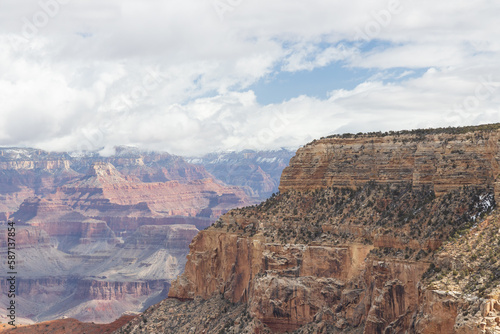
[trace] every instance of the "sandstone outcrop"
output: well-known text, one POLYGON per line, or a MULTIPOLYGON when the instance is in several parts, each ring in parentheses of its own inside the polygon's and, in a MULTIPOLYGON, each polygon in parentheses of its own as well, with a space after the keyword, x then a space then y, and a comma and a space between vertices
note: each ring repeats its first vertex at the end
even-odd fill
POLYGON ((466 185, 494 187, 500 170, 500 131, 495 131, 459 133, 439 133, 424 135, 417 132, 404 135, 396 134, 381 136, 372 136, 366 135, 326 138, 309 144, 298 151, 295 157, 291 159, 289 167, 284 169, 280 183, 280 192, 291 190, 307 190, 331 187, 356 187, 371 181, 382 184, 409 182, 415 187, 430 185, 438 196, 450 190, 466 185))
MULTIPOLYGON (((498 192, 500 126, 491 125, 474 128, 425 130, 387 134, 340 136, 316 141, 300 149, 282 175, 279 194, 257 206, 230 211, 209 229, 200 232, 193 240, 184 273, 171 286, 168 296, 179 301, 165 301, 145 312, 142 325, 137 319, 116 332, 145 333, 154 325, 144 324, 149 318, 169 325, 168 333, 185 327, 196 333, 255 333, 295 331, 299 333, 455 333, 493 332, 497 330, 497 292, 496 265, 489 272, 479 270, 482 262, 473 267, 474 253, 458 246, 466 235, 478 235, 472 229, 486 217, 491 218, 498 192), (212 322, 203 320, 215 316, 208 310, 199 310, 200 300, 208 304, 226 301, 232 304, 230 320, 217 314, 212 322), (444 279, 461 270, 466 265, 461 291, 447 291, 444 279), (448 247, 461 250, 466 258, 450 258, 445 251, 448 247), (436 268, 449 267, 444 278, 436 268), (220 324, 221 318, 226 324, 222 330, 210 323, 220 324), (174 315, 182 312, 183 320, 174 315)), ((496 264, 495 250, 490 247, 478 258, 496 264)), ((495 225, 479 240, 494 240, 499 227, 495 225)))

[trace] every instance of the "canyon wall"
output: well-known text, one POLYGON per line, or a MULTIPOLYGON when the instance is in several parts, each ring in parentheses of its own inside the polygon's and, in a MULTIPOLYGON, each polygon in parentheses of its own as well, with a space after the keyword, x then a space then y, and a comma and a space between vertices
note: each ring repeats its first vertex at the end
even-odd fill
MULTIPOLYGON (((485 299, 480 291, 494 291, 494 284, 470 290, 473 297, 463 297, 461 287, 452 292, 433 287, 442 278, 438 269, 449 255, 443 253, 443 247, 461 242, 484 217, 496 217, 492 211, 498 198, 498 180, 500 156, 500 132, 497 126, 466 129, 442 129, 406 133, 342 136, 315 141, 300 149, 282 174, 279 194, 255 207, 233 210, 221 217, 217 223, 197 235, 191 244, 185 271, 171 286, 168 296, 185 302, 180 304, 166 300, 147 311, 143 317, 150 319, 163 318, 167 306, 181 308, 183 304, 196 306, 200 297, 210 302, 224 304, 217 298, 245 306, 245 312, 233 316, 239 324, 227 322, 224 331, 234 333, 245 331, 254 333, 295 331, 299 333, 402 333, 444 333, 493 332, 498 329, 495 314, 497 300, 494 294, 485 299)), ((217 333, 221 324, 205 322, 200 317, 209 316, 210 311, 200 315, 192 314, 196 332, 217 333)), ((139 333, 138 320, 126 326, 128 332, 139 333)), ((464 280, 461 276, 449 269, 447 273, 464 280)), ((467 251, 456 244, 455 249, 467 251)), ((487 276, 495 277, 494 271, 487 276)))
POLYGON ((495 187, 500 171, 500 132, 477 132, 450 134, 445 133, 422 136, 417 134, 401 135, 369 136, 363 135, 346 138, 339 137, 327 138, 311 143, 300 149, 282 174, 279 188, 282 193, 291 190, 308 190, 329 187, 356 187, 371 181, 383 184, 409 182, 415 187, 430 185, 438 196, 450 190, 466 185, 480 185, 495 187))

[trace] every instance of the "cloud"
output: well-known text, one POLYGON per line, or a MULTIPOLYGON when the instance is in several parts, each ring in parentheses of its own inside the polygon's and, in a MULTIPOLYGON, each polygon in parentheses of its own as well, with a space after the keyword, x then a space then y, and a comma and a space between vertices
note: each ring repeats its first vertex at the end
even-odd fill
POLYGON ((334 46, 323 48, 316 44, 312 43, 299 43, 288 50, 288 54, 284 61, 282 68, 283 71, 292 72, 307 70, 310 71, 314 69, 324 67, 334 62, 344 61, 355 57, 357 53, 357 49, 353 47, 347 47, 341 44, 334 46))
POLYGON ((230 1, 124 1, 5 0, 0 5, 0 145, 37 147, 54 150, 104 150, 109 153, 114 145, 126 144, 190 155, 228 149, 296 147, 316 138, 336 132, 372 131, 434 126, 461 125, 500 121, 500 43, 496 37, 499 6, 488 0, 474 2, 459 0, 452 3, 429 1, 354 1, 347 3, 334 3, 320 0, 230 1), (304 95, 290 96, 280 104, 261 105, 250 87, 260 80, 276 81, 277 73, 309 71, 334 65, 352 70, 368 69, 375 74, 355 88, 334 90, 324 100, 304 95))

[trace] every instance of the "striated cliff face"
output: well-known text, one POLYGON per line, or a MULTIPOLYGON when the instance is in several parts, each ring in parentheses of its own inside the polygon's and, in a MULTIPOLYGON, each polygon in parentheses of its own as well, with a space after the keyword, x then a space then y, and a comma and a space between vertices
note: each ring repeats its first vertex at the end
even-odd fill
POLYGON ((79 242, 75 242, 74 247, 81 243, 87 243, 102 240, 111 243, 117 243, 114 233, 104 221, 92 219, 85 216, 65 205, 53 203, 52 201, 47 200, 36 197, 32 197, 25 200, 21 205, 19 210, 13 214, 11 218, 24 224, 38 228, 52 237, 74 237, 79 242))
POLYGON ((371 181, 382 184, 389 184, 409 182, 415 187, 429 185, 438 196, 450 190, 466 185, 475 185, 494 186, 500 172, 500 131, 491 132, 475 132, 451 134, 447 133, 431 134, 424 137, 418 134, 400 135, 390 135, 378 137, 362 135, 356 138, 326 138, 307 145, 298 151, 295 157, 291 159, 289 167, 284 169, 279 187, 280 191, 321 189, 328 187, 356 187, 371 181))
POLYGON ((150 152, 142 151, 136 148, 120 146, 115 148, 116 153, 112 156, 104 158, 95 153, 88 153, 73 160, 71 165, 73 169, 81 173, 86 173, 91 165, 96 162, 110 163, 117 168, 119 172, 125 175, 132 176, 144 182, 163 182, 177 180, 177 181, 186 182, 214 177, 202 166, 197 166, 185 161, 182 157, 176 156, 163 152, 150 152))
POLYGON ((497 217, 492 211, 498 198, 499 148, 500 133, 498 125, 465 129, 441 129, 381 135, 340 136, 316 141, 300 149, 282 174, 279 194, 257 206, 233 210, 221 217, 217 223, 197 235, 191 244, 184 274, 172 283, 168 296, 184 302, 165 300, 116 333, 151 333, 150 321, 164 323, 165 333, 174 333, 182 327, 201 333, 273 333, 291 331, 298 333, 492 333, 499 329, 496 314, 500 309, 495 248, 490 247, 474 256, 475 247, 497 241, 498 226, 494 225, 478 237, 477 226, 497 217), (201 308, 200 298, 209 303, 225 307, 231 319, 201 308), (181 321, 172 315, 181 311, 188 320, 181 321), (468 237, 478 241, 470 241, 468 249, 463 244, 468 237), (459 254, 450 255, 452 248, 459 254))
POLYGON ((236 234, 209 230, 200 232, 193 242, 184 274, 173 283, 168 296, 184 300, 199 297, 208 299, 221 293, 228 301, 246 303, 250 314, 274 332, 292 331, 315 320, 319 313, 326 313, 325 318, 340 331, 349 328, 365 327, 367 333, 378 333, 403 316, 408 316, 407 322, 411 321, 411 310, 415 310, 418 293, 417 280, 427 269, 429 263, 388 258, 380 259, 369 255, 374 245, 353 243, 338 246, 266 243, 264 236, 242 237, 236 234))
POLYGON ((126 177, 116 170, 114 166, 109 163, 93 163, 85 176, 78 180, 60 187, 56 193, 47 197, 52 200, 74 208, 91 217, 121 216, 125 213, 129 216, 134 216, 134 212, 127 212, 129 208, 123 208, 119 206, 136 206, 137 215, 162 217, 169 216, 199 216, 204 214, 205 217, 213 218, 233 207, 245 205, 251 203, 244 192, 236 187, 230 187, 212 179, 195 180, 187 183, 176 181, 145 183, 131 177, 126 177))
MULTIPOLYGON (((97 233, 91 233, 87 230, 76 231, 74 236, 67 235, 63 237, 56 234, 52 237, 38 226, 17 224, 16 243, 17 269, 23 275, 18 277, 17 284, 16 299, 20 305, 18 312, 21 318, 47 320, 68 316, 82 320, 103 323, 111 322, 118 316, 127 311, 138 312, 166 297, 171 282, 181 271, 184 266, 189 242, 198 231, 193 225, 142 226, 128 238, 118 243, 97 233)), ((3 247, 2 256, 6 256, 6 233, 1 233, 0 243, 3 247)), ((8 291, 7 277, 3 276, 0 282, 0 291, 8 291)))
MULTIPOLYGON (((209 198, 218 196, 215 191, 205 193, 198 188, 175 181, 169 181, 185 187, 178 196, 166 183, 144 183, 132 177, 122 175, 110 163, 95 163, 86 175, 62 187, 56 193, 25 199, 17 211, 8 217, 17 222, 17 265, 23 276, 18 282, 18 293, 22 306, 18 313, 20 317, 48 320, 64 316, 71 316, 83 321, 110 322, 126 311, 139 311, 166 296, 170 283, 183 269, 189 243, 199 230, 191 222, 201 225, 209 225, 212 217, 176 217, 167 212, 157 212, 149 208, 150 199, 162 198, 162 194, 154 193, 155 189, 163 187, 171 194, 170 205, 187 215, 183 205, 195 214, 206 208, 203 203, 198 208, 184 198, 199 198, 200 202, 211 202, 209 198), (180 204, 172 203, 181 200, 180 204)), ((209 180, 198 180, 191 183, 210 184, 224 196, 229 187, 209 180)), ((6 252, 6 228, 2 228, 0 244, 4 245, 2 253, 6 252)), ((163 207, 165 210, 168 199, 153 208, 163 207)), ((7 291, 6 286, 1 284, 1 291, 7 291)), ((218 202, 214 201, 213 208, 217 207, 218 202)))
MULTIPOLYGON (((47 232, 36 227, 28 226, 22 226, 17 229, 15 240, 16 244, 16 248, 19 249, 30 247, 45 247, 50 246, 50 237, 47 232)), ((0 247, 7 248, 7 228, 4 228, 1 233, 0 242, 0 247)))
POLYGON ((36 149, 0 148, 0 215, 7 217, 17 210, 24 199, 35 196, 53 198, 86 196, 90 197, 87 206, 98 205, 102 206, 108 203, 123 205, 135 205, 139 203, 147 203, 151 210, 161 212, 167 215, 198 215, 214 219, 235 206, 253 203, 239 186, 227 186, 208 172, 203 166, 190 164, 180 157, 171 155, 167 153, 145 152, 133 148, 117 147, 115 156, 101 157, 96 153, 88 152, 84 154, 66 153, 51 153, 36 149))

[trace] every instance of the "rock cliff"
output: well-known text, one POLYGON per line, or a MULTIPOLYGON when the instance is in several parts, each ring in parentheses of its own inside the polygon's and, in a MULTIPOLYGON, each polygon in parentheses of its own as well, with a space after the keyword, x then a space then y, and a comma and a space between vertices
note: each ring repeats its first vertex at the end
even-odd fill
POLYGON ((493 211, 498 199, 498 182, 500 155, 499 124, 478 127, 423 130, 396 133, 337 136, 316 141, 300 149, 282 174, 279 194, 256 206, 233 210, 221 217, 217 223, 197 235, 191 244, 185 271, 171 286, 168 299, 153 307, 115 333, 149 333, 160 326, 165 333, 174 333, 183 328, 192 333, 274 333, 290 331, 297 333, 493 333, 499 330, 497 313, 500 308, 498 289, 499 280, 495 245, 478 252, 478 247, 497 241, 497 214, 493 211), (225 315, 203 308, 204 303, 224 307, 225 315))
POLYGON ((298 151, 295 157, 291 159, 289 167, 284 169, 279 187, 280 191, 321 189, 328 187, 356 187, 371 181, 380 184, 411 183, 414 187, 429 186, 438 196, 458 187, 466 185, 481 185, 493 187, 500 171, 499 131, 481 132, 449 133, 436 131, 428 134, 415 132, 404 135, 397 134, 381 136, 362 135, 326 138, 309 144, 298 151))

